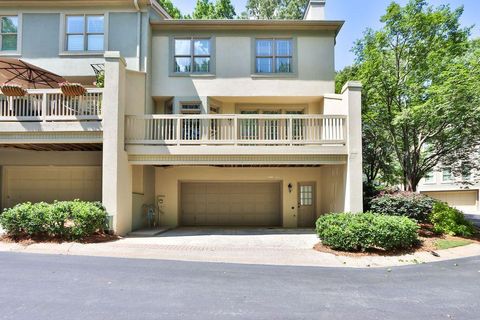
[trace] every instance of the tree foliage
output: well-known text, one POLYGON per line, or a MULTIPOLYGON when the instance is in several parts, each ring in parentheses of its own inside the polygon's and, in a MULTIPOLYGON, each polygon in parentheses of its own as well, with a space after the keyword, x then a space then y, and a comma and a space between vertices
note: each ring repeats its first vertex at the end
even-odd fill
POLYGON ((429 6, 425 0, 411 0, 403 7, 396 3, 390 5, 381 20, 385 24, 379 31, 367 30, 354 49, 357 57, 358 79, 364 83, 364 107, 363 111, 365 130, 372 130, 375 138, 385 139, 381 144, 386 148, 392 148, 392 154, 401 172, 401 179, 406 190, 415 191, 419 181, 426 173, 455 154, 467 154, 473 151, 480 133, 480 104, 479 97, 480 61, 476 44, 468 40, 470 28, 460 28, 459 19, 463 12, 463 7, 453 10, 447 5, 436 7, 429 6))
POLYGON ((172 18, 176 19, 180 19, 183 17, 179 9, 175 6, 173 4, 171 1, 172 0, 157 0, 159 4, 163 7, 172 18))
MULTIPOLYGON (((381 182, 392 185, 397 183, 398 172, 398 168, 395 163, 393 157, 393 149, 388 139, 388 134, 383 130, 379 130, 376 125, 377 115, 376 110, 369 107, 374 103, 368 94, 369 90, 369 82, 363 79, 362 111, 362 140, 363 162, 363 170, 365 178, 365 189, 370 189, 374 190, 375 183, 381 182)), ((336 79, 335 83, 336 89, 336 93, 341 93, 342 88, 347 81, 361 79, 360 70, 360 65, 348 66, 336 74, 336 79)))
POLYGON ((196 6, 193 13, 193 19, 231 19, 235 18, 236 13, 234 7, 231 2, 231 0, 218 0, 214 3, 209 0, 197 0, 196 6))
POLYGON ((309 0, 248 0, 246 7, 248 12, 249 16, 256 19, 302 19, 309 0))

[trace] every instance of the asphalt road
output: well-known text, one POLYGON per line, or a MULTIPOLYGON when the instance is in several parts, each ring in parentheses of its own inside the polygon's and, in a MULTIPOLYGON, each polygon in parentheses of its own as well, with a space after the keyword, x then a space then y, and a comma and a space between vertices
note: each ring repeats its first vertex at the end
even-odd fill
POLYGON ((437 319, 480 319, 480 257, 440 263, 417 265, 387 269, 353 269, 263 266, 106 258, 0 253, 0 319, 63 319, 239 319, 437 319))

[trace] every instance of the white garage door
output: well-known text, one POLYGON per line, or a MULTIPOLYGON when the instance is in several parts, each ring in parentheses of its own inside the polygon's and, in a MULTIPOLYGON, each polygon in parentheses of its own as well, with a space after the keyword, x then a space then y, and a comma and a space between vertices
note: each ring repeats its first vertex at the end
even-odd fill
POLYGON ((424 194, 429 196, 435 199, 445 202, 454 207, 467 213, 472 213, 478 211, 477 204, 477 190, 465 190, 463 191, 459 191, 437 192, 423 192, 424 194))
POLYGON ((101 180, 101 167, 66 167, 44 166, 11 166, 5 167, 4 174, 4 188, 3 207, 10 207, 22 202, 41 202, 39 201, 52 202, 55 200, 71 200, 78 199, 90 201, 94 201, 101 200, 102 191, 101 180))
POLYGON ((180 187, 181 189, 181 224, 185 226, 281 226, 281 208, 280 183, 260 183, 182 183, 180 187))

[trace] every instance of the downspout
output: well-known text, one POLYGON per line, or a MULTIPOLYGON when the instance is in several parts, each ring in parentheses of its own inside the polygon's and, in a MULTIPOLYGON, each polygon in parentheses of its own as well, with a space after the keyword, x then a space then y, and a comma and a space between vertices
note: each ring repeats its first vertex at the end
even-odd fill
POLYGON ((141 23, 141 10, 139 5, 138 0, 133 0, 133 4, 135 8, 137 11, 137 51, 136 51, 138 63, 138 71, 141 71, 141 23))

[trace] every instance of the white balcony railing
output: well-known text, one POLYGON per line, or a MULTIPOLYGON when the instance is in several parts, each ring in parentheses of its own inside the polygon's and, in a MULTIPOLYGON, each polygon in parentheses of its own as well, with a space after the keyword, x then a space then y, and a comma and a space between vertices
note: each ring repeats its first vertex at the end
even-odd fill
POLYGON ((101 120, 102 102, 103 89, 92 88, 87 90, 85 95, 77 97, 72 97, 63 95, 60 89, 30 89, 24 97, 9 97, 0 94, 0 121, 69 121, 74 120, 78 121, 87 120, 101 120))
POLYGON ((126 116, 126 144, 157 145, 342 145, 346 143, 346 116, 336 115, 245 115, 236 114, 232 115, 150 115, 126 116))

